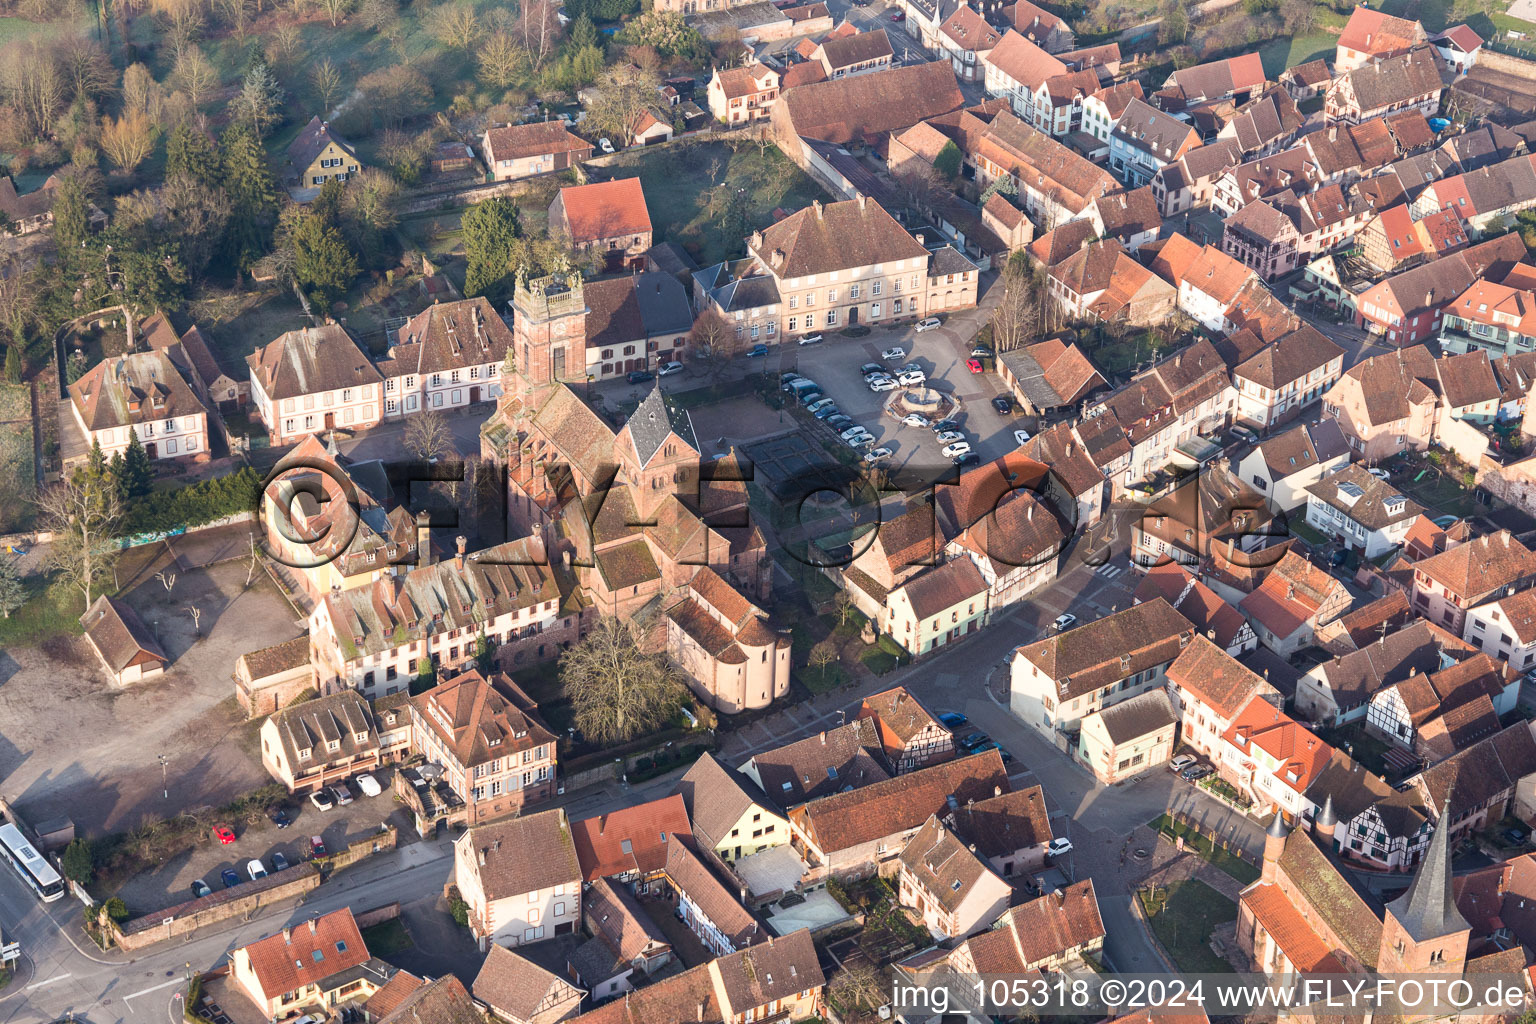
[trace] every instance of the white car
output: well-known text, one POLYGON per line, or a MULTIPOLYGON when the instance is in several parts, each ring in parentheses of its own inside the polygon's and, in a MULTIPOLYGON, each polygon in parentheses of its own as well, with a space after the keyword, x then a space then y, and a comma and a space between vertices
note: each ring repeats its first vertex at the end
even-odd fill
POLYGON ((797 340, 798 345, 805 346, 819 343, 824 340, 822 333, 812 333, 804 336, 797 340))
POLYGON ((671 361, 661 365, 657 371, 659 376, 666 376, 684 371, 684 366, 681 362, 675 361, 671 361))
POLYGON ((253 859, 248 862, 247 871, 249 878, 253 881, 266 877, 268 873, 260 859, 253 859))
POLYGON ((915 326, 915 332, 920 333, 939 328, 942 322, 937 318, 927 318, 918 322, 915 326))
POLYGON ((921 427, 926 427, 930 425, 929 419, 924 415, 917 413, 910 413, 901 419, 901 423, 908 426, 921 427))
POLYGON ((1190 754, 1184 754, 1176 757, 1170 761, 1168 766, 1170 771, 1177 773, 1193 764, 1197 761, 1197 756, 1190 754))
POLYGON ((353 798, 350 792, 344 783, 330 787, 329 791, 338 805, 345 806, 353 802, 353 798))
POLYGON ((882 351, 882 359, 889 361, 895 361, 905 358, 905 350, 900 347, 893 347, 882 351))
POLYGON ((379 782, 369 774, 362 774, 353 780, 365 797, 376 797, 382 794, 382 788, 379 782))
POLYGON ((1068 629, 1076 623, 1077 617, 1071 613, 1063 613, 1056 618, 1052 624, 1054 629, 1059 632, 1068 629))
POLYGON ((938 433, 934 439, 941 444, 948 444, 953 442, 962 441, 965 439, 962 432, 955 430, 947 430, 938 433))
POLYGON ((898 383, 903 386, 914 386, 926 384, 926 375, 921 371, 905 371, 898 377, 898 383))
POLYGON ((876 441, 872 434, 865 432, 845 438, 845 443, 854 448, 867 447, 875 444, 876 441))
POLYGON ((1013 434, 1016 444, 1023 445, 1029 441, 1031 436, 1027 430, 1019 429, 1014 429, 1013 434))
POLYGON ((1063 837, 1058 837, 1051 840, 1047 847, 1047 853, 1052 857, 1058 857, 1070 853, 1073 849, 1073 845, 1069 838, 1063 837))
POLYGON ((1390 475, 1387 470, 1376 467, 1368 467, 1367 472, 1374 477, 1383 481, 1390 481, 1390 475))
POLYGON ((855 425, 847 428, 839 433, 839 437, 845 440, 857 435, 869 433, 866 428, 861 425, 855 425))
POLYGON ((873 464, 889 459, 893 454, 892 450, 887 447, 879 447, 865 454, 864 461, 868 463, 873 464))
POLYGON ((611 142, 608 138, 600 138, 598 144, 603 153, 607 154, 611 154, 615 152, 614 148, 611 142))
POLYGON ((896 380, 887 376, 871 380, 868 385, 871 391, 878 393, 896 390, 899 386, 896 380))
POLYGON ((954 458, 968 454, 972 451, 972 447, 970 443, 965 441, 957 441, 944 446, 941 450, 942 455, 949 458, 954 458))
POLYGON ((815 413, 825 407, 835 404, 832 398, 824 398, 815 400, 806 406, 808 412, 815 413))

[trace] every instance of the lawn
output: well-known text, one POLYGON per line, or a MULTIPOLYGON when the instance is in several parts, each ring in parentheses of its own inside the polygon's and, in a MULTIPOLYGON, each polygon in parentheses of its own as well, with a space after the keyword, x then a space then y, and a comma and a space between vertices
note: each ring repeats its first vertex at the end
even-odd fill
POLYGON ((1236 920, 1237 906, 1207 884, 1194 880, 1184 880, 1138 892, 1138 897, 1154 934, 1179 970, 1191 973, 1232 973, 1233 967, 1209 948, 1209 938, 1218 926, 1236 920))
POLYGON ((1420 473, 1416 470, 1394 475, 1393 482, 1411 498, 1429 510, 1431 515, 1451 514, 1466 518, 1476 512, 1476 503, 1472 494, 1460 483, 1433 466, 1429 466, 1421 479, 1413 480, 1420 473))
POLYGON ((0 503, 0 534, 27 529, 34 519, 33 497, 35 489, 34 445, 30 395, 28 389, 19 385, 0 384, 0 494, 6 495, 6 500, 0 503))
POLYGON ((594 179, 640 176, 657 241, 673 241, 685 248, 703 267, 745 254, 744 239, 753 230, 771 225, 775 208, 793 212, 824 196, 822 189, 771 145, 765 150, 743 138, 734 150, 723 142, 681 141, 662 146, 627 151, 609 167, 591 169, 594 179), (740 231, 726 230, 708 211, 708 191, 718 184, 741 190, 745 207, 740 231))
POLYGON ((1260 870, 1227 850, 1214 847, 1209 838, 1196 832, 1188 826, 1174 821, 1165 813, 1150 823, 1151 827, 1171 839, 1182 835, 1185 840, 1185 848, 1191 850, 1244 885, 1251 883, 1260 877, 1260 870))
POLYGON ((361 934, 369 953, 375 956, 385 957, 401 952, 415 945, 402 919, 398 917, 361 930, 361 934))
POLYGON ((1324 31, 1315 31, 1306 35, 1277 38, 1262 45, 1259 51, 1266 74, 1273 79, 1288 67, 1293 67, 1321 57, 1332 59, 1336 51, 1338 35, 1324 31))
POLYGON ((8 618, 0 618, 0 649, 10 646, 33 646, 62 634, 78 634, 82 632, 78 619, 84 609, 82 595, 80 591, 57 584, 50 585, 51 580, 40 576, 30 576, 23 580, 28 592, 28 601, 8 618))

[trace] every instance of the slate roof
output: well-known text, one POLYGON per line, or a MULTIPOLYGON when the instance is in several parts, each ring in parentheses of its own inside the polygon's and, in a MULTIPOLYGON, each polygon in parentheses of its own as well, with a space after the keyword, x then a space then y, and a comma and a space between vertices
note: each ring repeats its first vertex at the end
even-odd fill
POLYGON ((287 332, 246 357, 253 378, 269 398, 278 400, 352 387, 382 383, 383 378, 345 327, 334 323, 287 332))
POLYGON ((818 202, 789 216, 753 237, 749 250, 781 279, 801 277, 927 256, 927 250, 875 200, 864 198, 824 204, 818 202), (776 262, 779 251, 783 253, 782 262, 776 262))
POLYGON ((642 466, 647 465, 670 435, 674 435, 696 452, 700 450, 689 412, 685 409, 676 409, 660 389, 660 377, 630 417, 625 425, 642 466))
POLYGON ((1017 649, 1015 654, 1036 666, 1044 677, 1056 681, 1059 691, 1058 700, 1070 700, 1149 668, 1173 662, 1191 642, 1192 624, 1159 597, 1017 649))
POLYGON ((1386 908, 1416 942, 1425 942, 1465 930, 1471 927, 1457 910, 1452 884, 1452 867, 1449 846, 1449 828, 1437 828, 1406 892, 1386 908))

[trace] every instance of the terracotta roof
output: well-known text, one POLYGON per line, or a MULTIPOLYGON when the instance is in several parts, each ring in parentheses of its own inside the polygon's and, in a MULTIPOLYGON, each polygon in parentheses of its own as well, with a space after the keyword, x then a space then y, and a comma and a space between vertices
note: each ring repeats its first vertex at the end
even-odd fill
MULTIPOLYGON (((781 937, 772 937, 767 941, 719 958, 709 965, 721 1006, 729 1020, 778 1001, 796 997, 801 992, 820 989, 826 981, 809 931, 803 928, 781 937)), ((685 1013, 681 1016, 652 1017, 649 1024, 660 1024, 664 1021, 684 1021, 696 1019, 696 1015, 685 1013)))
POLYGON ((1304 793, 1330 762, 1334 749, 1299 723, 1260 697, 1254 697, 1238 715, 1223 734, 1222 739, 1246 757, 1254 758, 1254 747, 1263 751, 1269 758, 1269 773, 1281 784, 1298 793, 1304 793))
POLYGON ((491 1007, 500 1015, 524 1022, 533 1022, 547 1006, 546 999, 556 1004, 578 997, 582 993, 560 976, 546 969, 514 950, 491 942, 484 961, 473 983, 473 994, 475 999, 491 1007))
POLYGON ((1060 955, 1067 950, 1101 941, 1106 934, 1098 906, 1092 879, 1086 879, 1062 890, 1044 895, 1009 910, 998 929, 1010 932, 1025 967, 1033 968, 1060 955))
POLYGON ((644 874, 660 870, 665 866, 670 835, 691 836, 685 803, 680 795, 674 795, 622 808, 615 811, 574 822, 571 831, 583 875, 587 881, 633 872, 644 874))
POLYGON ((1308 493, 1320 502, 1332 507, 1351 520, 1370 530, 1381 530, 1416 518, 1425 513, 1424 508, 1407 497, 1388 481, 1383 481, 1369 473, 1364 466, 1353 464, 1345 466, 1307 488, 1308 493))
POLYGON ((1136 602, 1143 603, 1158 597, 1164 599, 1192 624, 1201 633, 1207 636, 1223 649, 1229 649, 1247 623, 1242 614, 1192 574, 1185 566, 1171 560, 1146 570, 1134 596, 1136 602))
POLYGON ((280 709, 268 719, 274 726, 291 773, 296 774, 312 765, 334 762, 348 762, 376 754, 380 744, 369 704, 356 690, 346 689, 280 709), (333 742, 339 745, 334 752, 328 746, 333 742))
POLYGON ((1199 135, 1187 122, 1177 119, 1139 99, 1131 99, 1111 133, 1132 149, 1138 149, 1149 153, 1160 162, 1168 162, 1178 158, 1186 150, 1200 144, 1199 135))
POLYGON ((899 858, 908 878, 925 892, 929 901, 950 913, 956 911, 970 896, 978 884, 991 878, 1000 890, 1008 888, 966 842, 945 826, 937 815, 931 815, 907 842, 899 858))
MULTIPOLYGON (((1394 589, 1385 595, 1343 615, 1336 622, 1343 635, 1349 638, 1347 649, 1359 649, 1383 635, 1383 626, 1389 631, 1398 629, 1412 621, 1415 617, 1406 594, 1399 590, 1394 589)), ((1336 654, 1343 653, 1330 646, 1329 650, 1336 654)))
POLYGON ((1422 573, 1465 601, 1476 601, 1505 586, 1527 582, 1536 574, 1536 556, 1505 529, 1494 534, 1481 536, 1416 563, 1414 567, 1417 573, 1422 573))
POLYGON ((254 681, 310 664, 309 639, 308 634, 303 634, 290 640, 241 655, 238 661, 244 665, 247 675, 254 681))
POLYGON ((1037 785, 1021 789, 967 802, 944 819, 983 856, 990 858, 1007 856, 1017 851, 1048 843, 1053 836, 1042 788, 1037 785))
POLYGON ((1278 699, 1278 692, 1261 677, 1251 671, 1203 636, 1196 636, 1166 670, 1168 681, 1194 696, 1229 722, 1255 698, 1278 699))
POLYGON ((483 296, 449 303, 435 303, 406 322, 398 331, 396 344, 390 348, 389 364, 379 366, 386 377, 445 373, 473 366, 502 363, 513 344, 512 331, 483 296))
POLYGON ((939 31, 959 48, 979 53, 985 53, 997 45, 1001 38, 999 31, 988 24, 976 10, 968 5, 960 5, 955 11, 941 26, 939 31))
POLYGON ((482 1024, 483 1015, 460 980, 450 974, 428 982, 413 990, 391 1014, 379 1020, 378 1024, 482 1024))
POLYGON ((1443 60, 1433 47, 1422 46, 1350 71, 1336 79, 1329 92, 1342 92, 1341 84, 1346 78, 1354 93, 1350 107, 1363 113, 1424 96, 1438 95, 1445 86, 1448 75, 1443 60))
POLYGON ((104 594, 98 596, 79 621, 94 646, 113 673, 120 672, 142 656, 148 656, 164 664, 169 661, 168 656, 132 607, 119 599, 104 594))
POLYGON ((905 593, 916 618, 920 620, 933 617, 966 602, 981 599, 984 605, 988 584, 973 561, 967 558, 956 558, 942 565, 925 570, 898 587, 895 592, 905 593))
POLYGON ((1520 778, 1536 771, 1536 746, 1526 722, 1518 722, 1494 735, 1457 752, 1449 758, 1431 766, 1409 781, 1422 792, 1438 814, 1437 821, 1446 820, 1457 822, 1472 810, 1485 806, 1497 796, 1513 789, 1520 778))
POLYGON ((1090 220, 1079 218, 1064 223, 1036 238, 1027 248, 1030 255, 1048 267, 1053 267, 1084 247, 1093 239, 1095 232, 1090 220))
POLYGON ((563 207, 565 226, 574 242, 580 244, 616 237, 650 233, 652 228, 640 179, 634 177, 561 188, 560 201, 563 207))
POLYGON ((1294 382, 1300 381, 1312 372, 1343 356, 1344 350, 1310 325, 1305 325, 1279 339, 1256 356, 1235 368, 1234 377, 1249 380, 1271 390, 1281 389, 1294 382))
POLYGON ((55 176, 51 176, 43 186, 25 194, 19 194, 11 177, 7 176, 0 179, 0 212, 11 221, 29 220, 51 211, 56 193, 55 176))
POLYGON ((1028 88, 1031 92, 1040 87, 1048 79, 1065 74, 1070 70, 1064 62, 1046 51, 1018 31, 1010 29, 1003 36, 986 59, 986 63, 1000 73, 1028 88))
POLYGON ((253 379, 267 396, 273 400, 291 398, 351 387, 382 383, 382 377, 347 330, 339 324, 326 324, 322 326, 289 331, 246 357, 253 379))
POLYGON ((1346 969, 1293 904, 1281 887, 1271 882, 1266 882, 1243 891, 1239 899, 1298 971, 1306 973, 1346 974, 1346 969))
POLYGON ((465 769, 519 752, 554 743, 555 738, 535 714, 537 706, 506 674, 498 673, 490 680, 474 669, 444 680, 430 690, 411 699, 417 721, 432 732, 465 769))
POLYGON ((875 723, 866 719, 856 719, 843 725, 753 756, 744 767, 760 781, 763 792, 779 807, 787 808, 824 796, 890 779, 890 774, 873 753, 882 747, 875 723))
POLYGON ((344 908, 305 921, 243 947, 255 979, 262 992, 269 1000, 314 984, 348 969, 362 966, 370 957, 350 908, 344 908))
POLYGON ((1477 349, 1460 355, 1448 355, 1436 360, 1436 369, 1441 383, 1442 393, 1448 407, 1452 410, 1485 402, 1494 402, 1500 398, 1501 390, 1494 376, 1488 350, 1477 349))
POLYGON ((364 1003, 364 1008, 373 1020, 380 1020, 392 1013, 416 990, 426 984, 425 980, 405 970, 399 970, 376 992, 364 1003))
POLYGON ((1304 829, 1296 829, 1287 837, 1278 865, 1307 904, 1309 913, 1314 914, 1334 932, 1353 956, 1368 968, 1375 968, 1380 950, 1382 923, 1377 904, 1369 903, 1353 885, 1350 878, 1317 844, 1313 837, 1304 829))
POLYGON ((1453 26, 1445 30, 1433 38, 1434 42, 1441 45, 1446 45, 1465 54, 1472 54, 1483 45, 1484 41, 1482 37, 1468 25, 1464 23, 1453 26))
POLYGON ((1407 678, 1412 674, 1438 671, 1442 666, 1442 650, 1450 660, 1469 654, 1472 649, 1459 638, 1422 619, 1415 619, 1408 625, 1392 633, 1374 636, 1357 650, 1323 663, 1317 668, 1340 709, 1346 711, 1368 700, 1379 689, 1407 678))
POLYGON ((1047 468, 1015 450, 995 460, 964 471, 955 485, 939 487, 937 501, 946 535, 952 537, 993 514, 1012 491, 1020 489, 1039 491, 1048 475, 1047 468))
POLYGON ((560 119, 487 129, 484 139, 489 149, 486 159, 493 164, 498 161, 565 152, 592 154, 592 144, 570 133, 560 119))
POLYGON ((1356 6, 1339 38, 1338 46, 1367 54, 1382 55, 1403 51, 1426 38, 1425 30, 1417 21, 1396 17, 1366 6, 1356 6))
POLYGON ((1263 440, 1258 447, 1271 478, 1277 481, 1348 454, 1349 448, 1336 420, 1331 417, 1325 417, 1311 424, 1303 422, 1284 432, 1263 440))
POLYGON ((922 63, 815 83, 797 84, 791 90, 787 81, 780 103, 793 131, 799 135, 837 144, 867 140, 911 126, 921 120, 961 108, 965 102, 948 61, 922 63))
POLYGON ((674 835, 666 845, 664 870, 673 887, 689 900, 731 946, 738 949, 766 940, 768 933, 740 902, 735 894, 713 874, 700 857, 688 846, 689 838, 674 835))
POLYGON ((1008 785, 1007 772, 995 750, 924 768, 857 789, 816 799, 792 811, 791 818, 805 835, 827 855, 918 828, 929 815, 946 812, 950 798, 962 803, 969 799, 981 799, 1008 785))
POLYGON ((583 898, 583 915, 588 929, 622 961, 630 963, 638 959, 660 956, 671 948, 666 937, 625 886, 616 884, 605 878, 598 878, 589 883, 583 898))
POLYGON ((1089 455, 1085 447, 1076 437, 1071 424, 1058 423, 1034 435, 1021 449, 1026 456, 1050 468, 1051 473, 1061 480, 1071 495, 1078 496, 1100 491, 1104 485, 1104 476, 1089 455))
POLYGON ((781 278, 794 278, 916 258, 927 258, 927 250, 879 204, 868 198, 822 204, 818 201, 754 235, 749 245, 750 251, 781 278))
POLYGON ((883 733, 888 733, 896 746, 904 745, 927 729, 934 728, 948 731, 926 707, 904 687, 899 686, 863 698, 857 718, 873 718, 883 733))
POLYGON ((823 40, 819 47, 826 65, 830 67, 833 73, 840 70, 891 58, 894 52, 883 27, 866 31, 858 31, 848 34, 833 33, 823 40))
POLYGON ((519 818, 472 828, 457 840, 470 853, 487 900, 495 900, 549 889, 559 886, 576 886, 583 876, 574 841, 574 830, 563 809, 557 808, 525 815, 519 818))
POLYGON ((716 992, 714 976, 714 963, 705 963, 677 974, 669 975, 650 984, 629 992, 571 1020, 580 1024, 663 1024, 667 1022, 694 1022, 698 1024, 722 1024, 732 1018, 723 1013, 716 992))
POLYGON ((1191 642, 1194 631, 1191 623, 1159 597, 1018 649, 1015 655, 1035 665, 1044 677, 1057 682, 1060 700, 1070 700, 1147 669, 1175 661, 1191 642))
POLYGON ((1133 80, 1117 83, 1093 93, 1093 99, 1104 106, 1111 119, 1116 120, 1120 118, 1131 101, 1144 99, 1144 93, 1140 80, 1133 80))
POLYGON ((138 427, 168 419, 206 414, 205 406, 165 351, 147 351, 104 359, 68 387, 68 393, 87 429, 93 431, 128 426, 138 427))

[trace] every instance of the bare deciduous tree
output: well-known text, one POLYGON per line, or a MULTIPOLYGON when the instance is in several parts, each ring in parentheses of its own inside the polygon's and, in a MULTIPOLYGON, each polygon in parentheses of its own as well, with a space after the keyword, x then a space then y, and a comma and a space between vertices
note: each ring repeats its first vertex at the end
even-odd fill
POLYGON ((69 83, 72 97, 78 99, 93 99, 111 91, 115 82, 116 71, 107 55, 98 44, 84 36, 72 36, 61 42, 56 51, 63 72, 69 83))
POLYGON ((530 63, 529 51, 508 32, 498 30, 490 35, 478 50, 477 57, 480 79, 490 85, 505 88, 515 82, 530 63))
POLYGON ((455 451, 452 433, 445 418, 437 410, 429 409, 408 419, 402 440, 406 448, 420 458, 428 460, 440 458, 455 451))
POLYGON ((447 46, 469 52, 481 36, 482 28, 474 8, 468 5, 454 3, 435 8, 430 17, 430 29, 435 38, 447 46))
POLYGON ((318 5, 328 18, 332 27, 338 26, 352 10, 352 0, 318 0, 318 5))
POLYGON ((344 87, 342 73, 329 58, 323 58, 311 68, 310 83, 320 98, 324 109, 328 112, 333 108, 344 87))
POLYGON ((1010 274, 1003 283, 1004 292, 992 316, 993 341, 998 354, 1020 348, 1036 336, 1040 325, 1038 304, 1033 294, 1029 278, 1010 274))
POLYGON ((195 605, 188 605, 186 609, 192 619, 194 627, 194 635, 199 638, 201 637, 200 624, 200 620, 202 613, 201 609, 195 605))
POLYGON ((706 307, 697 318, 689 335, 690 349, 695 356, 703 358, 713 377, 719 377, 742 349, 741 340, 736 337, 734 326, 713 307, 706 307))
POLYGON ((142 111, 129 109, 116 119, 102 118, 100 140, 102 150, 117 167, 126 172, 131 172, 153 152, 155 140, 155 126, 147 114, 142 111))
POLYGON ((643 121, 650 113, 650 108, 660 84, 658 76, 628 64, 621 64, 608 69, 599 88, 599 93, 589 108, 588 119, 595 129, 616 138, 620 147, 632 144, 643 121))
POLYGON ((185 92, 194 107, 198 107, 209 98, 210 93, 219 85, 219 77, 215 68, 198 47, 191 47, 178 57, 173 68, 172 77, 178 88, 185 92))
POLYGON ((573 703, 575 724, 590 741, 606 744, 623 742, 660 727, 670 718, 685 695, 685 687, 665 655, 646 651, 644 627, 632 619, 604 616, 590 634, 560 657, 559 668, 565 695, 573 703))
POLYGON ((156 573, 155 577, 164 587, 168 594, 172 592, 177 579, 177 574, 162 571, 156 573))
POLYGON ((809 654, 809 663, 819 670, 822 680, 825 681, 828 666, 836 659, 837 653, 828 641, 822 641, 814 646, 809 654))
POLYGON ((873 1010, 886 1002, 888 989, 878 968, 866 958, 844 964, 828 984, 828 996, 844 1010, 873 1010))
POLYGON ((558 17, 559 4, 552 0, 525 0, 520 6, 517 24, 522 43, 529 55, 535 71, 541 69, 560 41, 562 30, 558 17))
POLYGON ((23 119, 22 131, 31 138, 37 138, 51 131, 66 100, 67 83, 52 52, 34 42, 25 45, 13 44, 0 53, 0 91, 16 114, 23 119))
POLYGON ((56 535, 48 554, 48 563, 67 584, 81 591, 85 606, 89 607, 92 591, 98 584, 110 577, 120 550, 114 540, 115 531, 122 518, 122 507, 114 485, 105 475, 93 476, 81 473, 40 493, 35 501, 45 528, 56 535))

